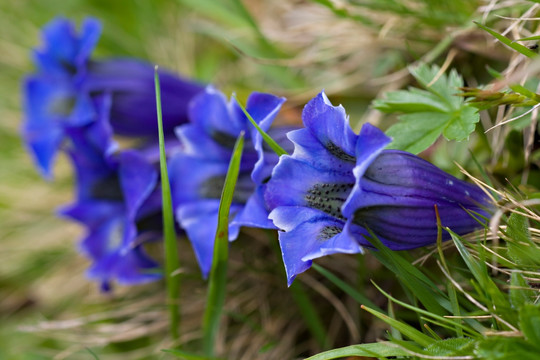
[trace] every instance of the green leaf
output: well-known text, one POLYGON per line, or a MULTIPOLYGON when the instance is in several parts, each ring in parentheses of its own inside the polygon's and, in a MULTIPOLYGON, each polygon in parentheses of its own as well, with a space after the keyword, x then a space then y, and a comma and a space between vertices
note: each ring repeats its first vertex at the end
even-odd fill
POLYGON ((445 113, 423 112, 422 113, 401 115, 399 122, 389 128, 386 133, 394 139, 388 148, 393 149, 398 149, 416 154, 426 149, 436 141, 444 129, 449 120, 449 115, 445 113))
POLYGON ((419 153, 433 144, 442 133, 447 140, 463 141, 467 139, 474 130, 479 119, 479 114, 475 108, 465 103, 463 97, 456 96, 463 85, 463 80, 455 70, 451 70, 448 75, 440 74, 440 68, 436 66, 429 66, 424 64, 415 68, 411 68, 410 71, 417 81, 425 90, 414 88, 386 93, 384 99, 378 99, 373 102, 373 106, 378 110, 389 113, 405 113, 399 117, 399 122, 389 128, 387 134, 394 139, 389 148, 402 150, 414 153, 419 153))
POLYGON ((469 355, 472 349, 475 345, 475 340, 468 338, 448 338, 450 339, 439 340, 431 344, 425 348, 425 353, 430 355, 437 356, 443 356, 447 357, 452 356, 469 355))
POLYGON ((525 336, 526 339, 540 349, 540 306, 536 304, 524 304, 521 308, 519 312, 519 321, 521 330, 525 336))
POLYGON ((410 354, 392 342, 386 341, 388 342, 369 343, 349 346, 326 351, 310 357, 305 360, 326 360, 357 356, 362 357, 385 357, 406 356, 410 354))
POLYGON ((483 29, 499 40, 501 42, 509 47, 530 58, 533 58, 539 55, 528 48, 509 39, 503 35, 498 33, 486 26, 475 21, 473 21, 476 25, 483 29))
POLYGON ((463 106, 458 112, 453 113, 448 122, 443 132, 444 137, 449 140, 463 141, 468 139, 469 135, 475 130, 476 124, 479 120, 478 110, 472 107, 467 106, 463 106))
POLYGON ((385 93, 385 99, 378 99, 374 100, 373 105, 376 109, 387 113, 398 112, 407 113, 430 112, 446 112, 449 110, 446 103, 442 103, 437 96, 427 91, 413 88, 410 88, 408 91, 402 90, 385 93))
POLYGON ((509 218, 507 224, 507 228, 505 233, 507 237, 507 248, 508 256, 516 263, 522 266, 528 266, 535 267, 540 265, 540 250, 536 244, 531 239, 531 235, 529 229, 529 220, 524 216, 518 213, 513 213, 509 218))
POLYGON ((209 281, 207 302, 203 318, 203 337, 205 354, 213 357, 215 340, 219 327, 222 310, 225 298, 229 239, 228 241, 229 214, 239 172, 244 142, 244 132, 242 132, 237 139, 230 162, 221 196, 218 213, 218 224, 215 238, 213 258, 209 281))
MULTIPOLYGON (((450 233, 451 237, 463 260, 478 283, 479 292, 485 294, 485 299, 489 304, 488 308, 492 309, 498 313, 510 312, 510 304, 506 296, 497 286, 489 275, 485 261, 483 248, 479 246, 476 249, 481 260, 476 260, 470 253, 459 238, 459 236, 447 228, 446 230, 450 233)), ((514 322, 514 319, 510 319, 510 322, 514 322)))
POLYGON ((378 251, 373 251, 372 254, 399 279, 402 284, 408 288, 411 292, 426 308, 430 312, 441 315, 446 315, 447 311, 451 310, 451 305, 445 294, 422 272, 414 266, 398 252, 389 249, 381 243, 373 234, 369 241, 376 247, 378 251))
POLYGON ((430 67, 424 64, 419 66, 408 69, 415 78, 423 87, 439 97, 441 102, 449 105, 451 109, 458 109, 463 105, 463 100, 456 96, 458 89, 464 86, 463 80, 456 70, 452 69, 448 75, 440 74, 440 68, 437 66, 430 67), (436 77, 437 81, 433 81, 436 77))
POLYGON ((170 332, 173 339, 177 339, 179 335, 180 311, 178 301, 180 290, 180 279, 179 275, 174 273, 180 268, 180 263, 178 255, 178 251, 173 212, 170 185, 168 175, 165 147, 162 116, 160 84, 158 71, 156 66, 154 75, 156 99, 159 143, 162 197, 163 226, 164 240, 166 277, 167 295, 167 300, 170 316, 170 332))
POLYGON ((524 305, 531 302, 535 294, 521 273, 514 271, 511 274, 510 283, 509 296, 511 304, 513 308, 518 309, 524 305))
POLYGON ((317 264, 312 264, 312 268, 324 276, 329 280, 335 285, 350 296, 356 301, 361 304, 367 305, 371 308, 382 312, 382 310, 377 306, 368 298, 348 284, 335 275, 330 272, 317 264))
POLYGON ((475 349, 475 353, 480 359, 499 360, 538 360, 538 353, 539 349, 531 344, 520 338, 512 337, 506 337, 498 336, 496 337, 490 337, 480 342, 475 349))
POLYGON ((412 310, 418 314, 421 314, 430 318, 438 320, 440 324, 445 324, 441 325, 449 328, 453 327, 457 327, 470 332, 474 332, 469 327, 460 323, 457 323, 454 321, 422 309, 406 303, 399 300, 393 297, 389 294, 380 288, 376 283, 372 281, 373 285, 386 297, 393 302, 405 308, 412 310))
POLYGON ((233 95, 237 103, 251 123, 257 130, 261 135, 263 139, 272 149, 278 156, 284 155, 288 155, 288 153, 274 140, 263 130, 259 126, 249 113, 245 108, 238 100, 234 94, 233 95))

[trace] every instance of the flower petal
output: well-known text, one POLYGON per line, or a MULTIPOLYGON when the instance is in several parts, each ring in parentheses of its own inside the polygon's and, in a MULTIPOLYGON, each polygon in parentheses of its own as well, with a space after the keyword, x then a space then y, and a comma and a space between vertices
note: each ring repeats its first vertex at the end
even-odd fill
POLYGON ((353 170, 353 172, 355 179, 355 184, 350 196, 344 204, 342 208, 343 213, 346 218, 350 217, 363 201, 364 193, 363 195, 361 182, 365 172, 369 166, 375 159, 392 140, 379 129, 369 124, 364 124, 357 139, 355 151, 356 151, 356 165, 353 170))
POLYGON ((314 209, 291 206, 282 206, 273 210, 269 216, 277 227, 284 230, 278 233, 289 286, 298 274, 307 270, 311 265, 311 260, 326 255, 337 253, 357 253, 363 251, 357 241, 342 232, 344 222, 322 213, 314 209))

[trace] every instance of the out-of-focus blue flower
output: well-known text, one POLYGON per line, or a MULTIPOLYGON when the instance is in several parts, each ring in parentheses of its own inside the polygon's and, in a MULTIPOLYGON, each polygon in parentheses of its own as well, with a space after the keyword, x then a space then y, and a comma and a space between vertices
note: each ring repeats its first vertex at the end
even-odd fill
MULTIPOLYGON (((110 123, 115 134, 157 138, 156 107, 154 89, 154 65, 135 59, 122 59, 90 60, 90 56, 100 36, 101 24, 95 19, 85 19, 78 34, 73 23, 66 19, 56 18, 43 29, 43 47, 34 52, 34 58, 38 72, 26 78, 24 86, 25 118, 23 126, 23 136, 40 169, 45 176, 50 177, 52 163, 68 129, 84 126, 94 121, 95 115, 92 98, 108 92, 112 97, 110 123)), ((163 105, 163 119, 165 131, 172 135, 172 128, 187 121, 187 105, 193 96, 202 90, 203 86, 181 78, 168 72, 160 70, 161 89, 163 105)))
POLYGON ((108 289, 111 280, 126 285, 137 284, 155 280, 160 277, 157 263, 146 254, 142 246, 143 242, 159 237, 159 228, 152 227, 152 219, 161 215, 161 201, 156 167, 141 152, 134 150, 124 150, 116 153, 116 145, 112 139, 112 130, 107 119, 111 102, 109 96, 105 95, 94 98, 95 108, 99 111, 94 122, 84 127, 69 129, 70 146, 68 151, 75 167, 77 176, 77 201, 61 210, 61 215, 74 219, 86 226, 86 234, 81 243, 81 250, 93 261, 88 273, 89 277, 101 282, 103 289, 108 289))
POLYGON ((455 178, 414 155, 400 151, 383 150, 391 139, 375 127, 365 123, 358 135, 352 132, 343 106, 333 106, 323 92, 306 104, 303 113, 304 128, 288 134, 295 147, 293 156, 282 156, 267 185, 265 196, 268 207, 272 210, 269 217, 281 231, 279 238, 289 286, 297 275, 310 267, 313 259, 335 253, 362 253, 362 246, 370 246, 368 228, 389 248, 395 250, 409 249, 434 243, 437 235, 436 215, 434 209, 436 204, 443 224, 460 234, 468 233, 478 227, 478 222, 468 214, 465 209, 487 215, 488 199, 479 188, 455 178))
MULTIPOLYGON (((194 98, 190 105, 189 111, 190 123, 177 127, 177 134, 184 149, 172 158, 169 165, 173 198, 177 220, 184 229, 193 245, 202 273, 206 277, 211 268, 220 197, 235 141, 241 132, 245 131, 245 144, 240 167, 240 171, 230 211, 229 240, 235 240, 241 226, 253 226, 265 228, 273 228, 272 223, 267 219, 268 213, 263 197, 264 187, 271 170, 277 161, 277 156, 264 147, 261 136, 249 122, 235 100, 228 102, 225 96, 212 87, 207 87, 206 91, 194 98)), ((267 131, 285 99, 268 94, 252 93, 248 99, 246 109, 262 129, 267 131)), ((269 130, 278 138, 284 138, 282 130, 269 130)))

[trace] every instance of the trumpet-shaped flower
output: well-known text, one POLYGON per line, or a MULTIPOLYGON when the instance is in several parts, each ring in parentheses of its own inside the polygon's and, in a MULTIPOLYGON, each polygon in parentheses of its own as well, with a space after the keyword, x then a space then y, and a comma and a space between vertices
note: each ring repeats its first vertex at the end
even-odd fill
MULTIPOLYGON (((212 87, 208 87, 205 92, 197 96, 190 105, 189 114, 191 122, 177 128, 177 134, 184 149, 170 160, 170 168, 172 192, 177 219, 192 243, 203 275, 207 276, 211 268, 219 205, 221 193, 235 141, 241 132, 245 132, 245 144, 240 167, 240 171, 230 211, 229 240, 235 240, 241 226, 253 226, 265 228, 274 228, 268 217, 268 213, 263 197, 265 182, 277 160, 277 156, 263 146, 261 136, 250 123, 235 100, 228 102, 225 96, 212 87)), ((252 93, 247 102, 247 110, 262 129, 267 131, 285 99, 268 94, 252 93)), ((283 130, 274 130, 273 136, 279 137, 283 130)))
POLYGON ((293 156, 282 156, 274 170, 266 188, 265 197, 268 207, 272 210, 269 217, 280 230, 279 238, 289 286, 298 273, 306 271, 311 265, 313 259, 335 253, 362 253, 362 246, 371 246, 369 239, 371 230, 387 246, 394 250, 409 249, 434 243, 438 234, 434 206, 438 206, 443 225, 461 234, 471 231, 478 227, 478 223, 466 210, 488 214, 483 210, 489 202, 479 188, 455 178, 416 156, 405 152, 384 149, 391 139, 375 127, 365 123, 358 136, 352 131, 343 107, 332 105, 325 94, 321 93, 307 104, 303 112, 304 129, 293 131, 288 136, 295 146, 293 156))
POLYGON ((70 129, 68 133, 70 140, 69 153, 75 167, 77 176, 77 201, 61 210, 61 215, 74 219, 86 227, 86 234, 81 243, 81 249, 93 262, 87 274, 90 278, 101 282, 103 289, 108 289, 110 282, 114 280, 121 284, 129 285, 152 281, 160 277, 157 263, 146 254, 142 246, 143 242, 156 237, 155 229, 148 226, 150 220, 157 214, 161 214, 161 201, 157 187, 158 175, 156 168, 141 152, 134 150, 115 152, 116 146, 112 140, 112 131, 107 120, 110 104, 110 96, 95 97, 95 108, 99 110, 97 117, 94 122, 84 127, 70 129))
MULTIPOLYGON (((105 93, 111 94, 112 98, 110 122, 114 133, 129 136, 157 137, 157 128, 155 116, 154 66, 136 59, 127 58, 123 59, 91 60, 91 54, 100 36, 101 24, 96 19, 85 19, 78 34, 70 20, 56 18, 43 29, 43 47, 34 51, 34 59, 38 72, 27 77, 24 84, 25 118, 22 131, 24 139, 40 170, 47 177, 51 177, 51 167, 57 152, 70 128, 84 127, 94 121, 97 111, 93 106, 92 98, 105 93)), ((194 95, 202 90, 203 86, 181 78, 168 72, 160 71, 163 106, 164 129, 172 134, 173 128, 187 120, 186 111, 188 103, 194 95)))

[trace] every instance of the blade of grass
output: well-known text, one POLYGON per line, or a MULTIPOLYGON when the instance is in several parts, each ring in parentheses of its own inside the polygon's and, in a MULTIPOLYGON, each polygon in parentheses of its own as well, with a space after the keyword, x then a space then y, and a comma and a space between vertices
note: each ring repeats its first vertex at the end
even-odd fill
POLYGON ((395 298, 383 290, 373 281, 372 282, 379 292, 380 292, 391 301, 403 307, 411 310, 419 314, 421 314, 427 317, 439 320, 440 322, 448 325, 449 326, 455 326, 467 331, 474 333, 474 331, 465 325, 457 323, 451 319, 448 319, 444 317, 422 309, 421 308, 410 305, 395 298))
POLYGON ((392 342, 386 341, 387 342, 370 343, 348 346, 327 351, 307 358, 306 360, 327 360, 348 357, 369 357, 367 358, 375 357, 380 358, 402 356, 406 356, 410 354, 392 342))
POLYGON ((413 265, 404 256, 405 254, 390 250, 368 229, 371 235, 369 240, 378 251, 372 251, 372 254, 399 279, 404 286, 408 287, 411 293, 430 311, 440 315, 444 315, 451 310, 451 306, 445 294, 421 271, 413 265))
POLYGON ((378 318, 383 321, 397 330, 403 335, 414 341, 423 347, 426 347, 435 341, 435 340, 421 332, 409 325, 396 320, 384 314, 363 305, 360 307, 378 318))
POLYGON ((168 175, 164 139, 161 102, 160 84, 158 70, 156 65, 154 73, 159 140, 162 196, 163 230, 164 234, 165 262, 167 294, 167 300, 170 316, 170 332, 173 339, 178 339, 179 334, 178 330, 180 322, 179 295, 180 289, 180 276, 174 272, 180 267, 174 221, 170 185, 168 175))
POLYGON ((276 142, 263 130, 261 129, 246 109, 240 102, 237 98, 235 94, 233 94, 233 98, 235 99, 237 103, 251 123, 257 130, 260 133, 264 140, 272 149, 278 156, 284 155, 288 155, 288 153, 276 142))
POLYGON ((365 296, 332 273, 319 265, 315 264, 312 264, 312 268, 314 269, 326 278, 360 304, 364 304, 378 311, 382 312, 383 310, 381 309, 365 296))
POLYGON ((509 47, 530 58, 534 58, 538 56, 535 52, 524 46, 511 40, 503 35, 498 33, 490 28, 476 21, 473 21, 476 25, 489 33, 497 39, 504 44, 509 47))
POLYGON ((221 196, 218 214, 218 223, 214 245, 213 261, 209 279, 207 301, 203 319, 203 345, 205 354, 209 357, 213 357, 215 340, 219 328, 222 311, 225 298, 227 274, 228 250, 229 243, 228 238, 229 214, 235 188, 239 172, 244 143, 244 132, 241 132, 236 141, 232 156, 230 162, 221 196))
POLYGON ((188 352, 176 350, 177 349, 162 349, 161 351, 172 355, 178 358, 185 360, 224 360, 222 359, 194 354, 188 352))

